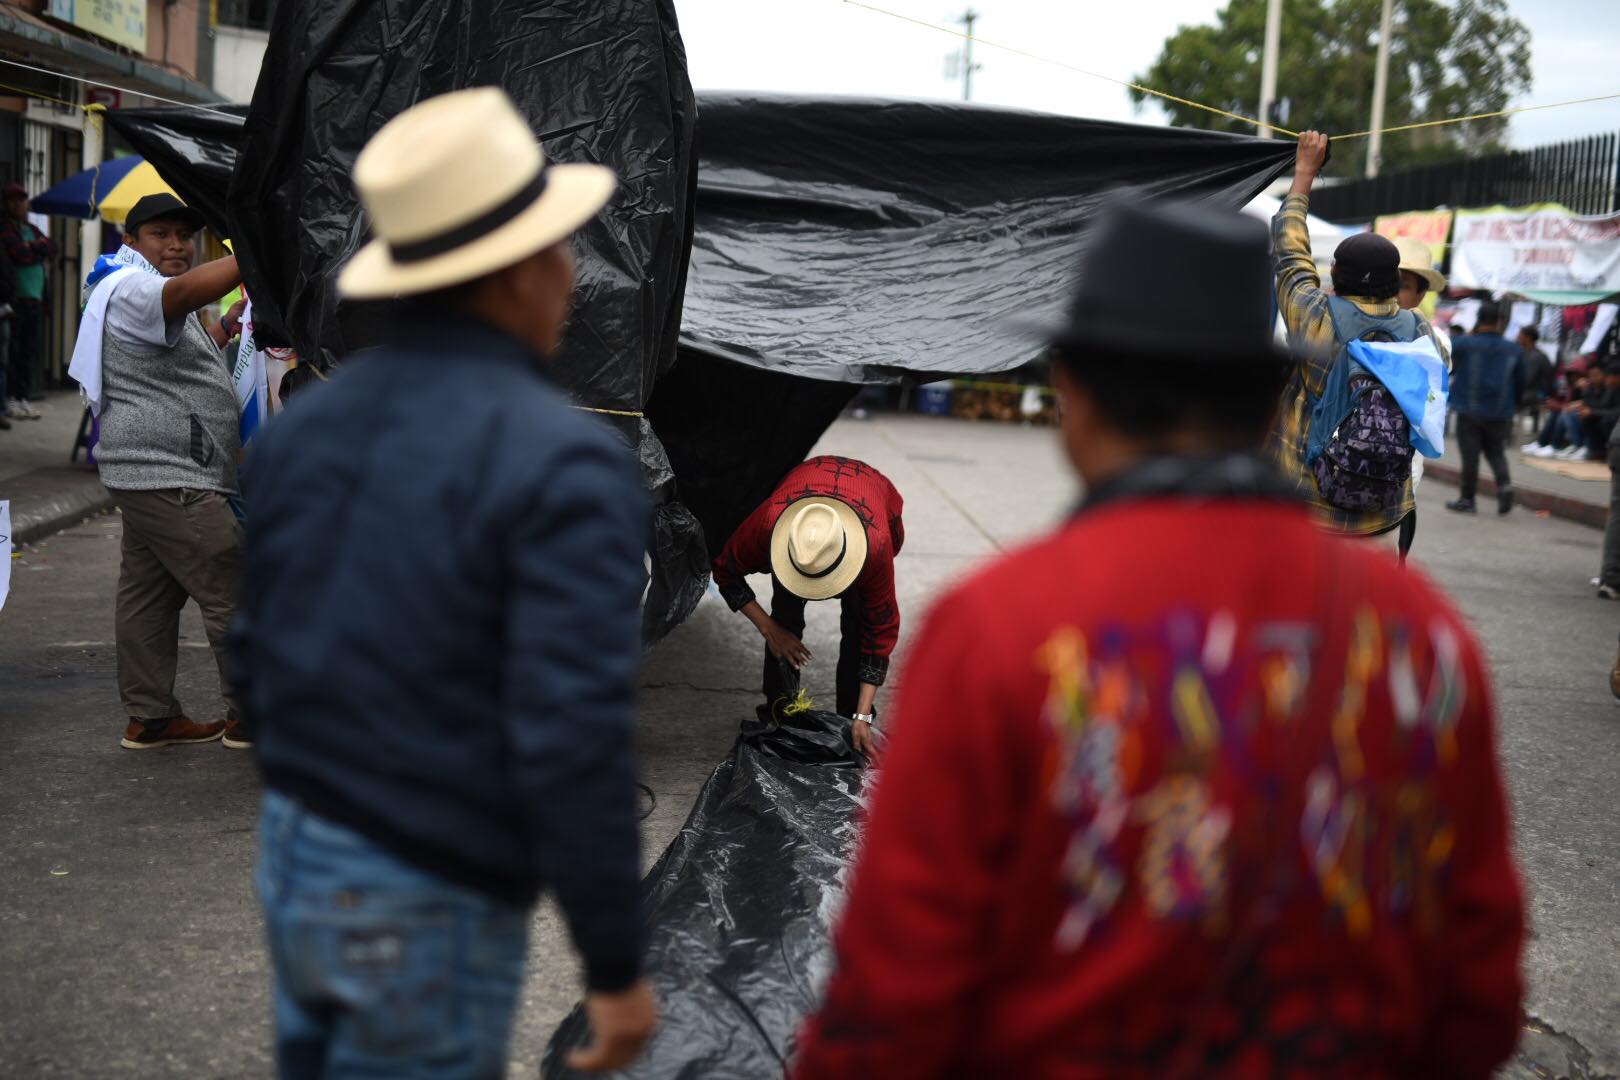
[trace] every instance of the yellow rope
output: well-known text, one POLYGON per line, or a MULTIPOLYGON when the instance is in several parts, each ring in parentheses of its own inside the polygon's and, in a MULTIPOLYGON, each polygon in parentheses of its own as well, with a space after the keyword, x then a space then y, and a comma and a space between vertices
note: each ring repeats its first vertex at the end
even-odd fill
POLYGON ((0 83, 0 89, 11 91, 26 97, 30 97, 64 106, 70 109, 81 110, 86 110, 86 106, 58 98, 41 92, 4 83, 0 83))
POLYGON ((641 411, 621 410, 573 405, 571 408, 581 411, 585 411, 600 414, 634 418, 642 418, 645 414, 641 411))
MULTIPOLYGON (((974 43, 1099 79, 1158 98, 1248 124, 1258 128, 1266 126, 1261 120, 1173 95, 1148 86, 1120 79, 1022 49, 973 36, 974 43)), ((1524 106, 1465 116, 1380 128, 1376 133, 1385 134, 1508 116, 1528 112, 1619 99, 1618 93, 1537 105, 1524 106)), ((858 0, 841 0, 846 4, 966 40, 970 36, 963 31, 933 23, 858 0)), ((1375 131, 1370 129, 1331 137, 1334 142, 1371 136, 1375 131)), ((1301 133, 1273 124, 1273 132, 1297 138, 1301 133)))
MULTIPOLYGON (((1620 93, 1545 104, 1526 106, 1453 118, 1414 123, 1378 129, 1378 133, 1384 134, 1466 122, 1475 120, 1508 116, 1520 113, 1602 101, 1620 99, 1620 93)), ((1343 135, 1332 136, 1333 141, 1366 137, 1376 133, 1371 129, 1343 135)))
MULTIPOLYGON (((1144 85, 1119 79, 1065 62, 973 35, 974 43, 1096 78, 1130 89, 1257 127, 1265 126, 1262 121, 1243 115, 1172 95, 1144 85)), ((847 4, 966 40, 968 36, 965 32, 856 0, 842 0, 847 4)), ((1298 133, 1274 124, 1272 130, 1296 138, 1298 133)))

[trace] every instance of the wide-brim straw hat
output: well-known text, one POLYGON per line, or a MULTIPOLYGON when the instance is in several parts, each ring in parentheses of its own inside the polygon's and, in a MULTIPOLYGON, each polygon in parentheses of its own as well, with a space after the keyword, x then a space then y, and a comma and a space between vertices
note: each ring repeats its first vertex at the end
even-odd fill
POLYGON ((507 94, 498 88, 486 87, 450 93, 419 103, 388 122, 366 145, 354 167, 354 182, 376 237, 350 259, 338 279, 338 292, 347 298, 374 299, 423 293, 464 283, 514 264, 567 238, 600 211, 614 193, 617 181, 607 168, 588 164, 548 165, 536 137, 507 94))
POLYGON ((1427 243, 1406 237, 1396 237, 1393 241, 1399 253, 1399 270, 1412 273, 1424 279, 1430 291, 1443 292, 1447 286, 1447 278, 1434 268, 1431 247, 1427 243))
POLYGON ((773 574, 794 595, 807 600, 821 600, 840 595, 852 585, 862 570, 868 554, 868 542, 863 522, 854 509, 836 498, 810 496, 794 501, 785 508, 774 526, 771 539, 771 562, 773 574))

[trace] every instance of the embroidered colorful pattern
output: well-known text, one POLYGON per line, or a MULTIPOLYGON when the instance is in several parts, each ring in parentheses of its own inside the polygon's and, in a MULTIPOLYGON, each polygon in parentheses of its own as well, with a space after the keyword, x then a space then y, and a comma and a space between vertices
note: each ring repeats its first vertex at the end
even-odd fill
MULTIPOLYGON (((1077 949, 1124 904, 1135 904, 1153 919, 1195 922, 1213 932, 1226 925, 1237 849, 1275 860, 1274 814, 1295 815, 1304 880, 1350 935, 1365 938, 1381 915, 1413 920, 1420 929, 1435 931, 1438 890, 1455 841, 1427 779, 1457 761, 1456 727, 1466 698, 1458 635, 1440 619, 1418 632, 1364 604, 1352 613, 1341 657, 1319 657, 1323 637, 1307 623, 1275 622, 1244 628, 1228 613, 1170 613, 1157 625, 1127 630, 1112 626, 1088 636, 1072 626, 1051 633, 1035 659, 1049 680, 1043 714, 1055 741, 1045 784, 1050 806, 1073 827, 1062 869, 1070 903, 1056 933, 1059 948, 1077 949), (1375 694, 1386 694, 1396 724, 1375 727, 1393 741, 1369 743, 1368 718, 1375 694), (1290 763, 1309 766, 1303 790, 1287 791, 1281 781, 1290 763), (1312 694, 1311 678, 1322 671, 1342 671, 1338 687, 1312 694), (1323 724, 1301 727, 1309 701, 1328 704, 1323 724), (1391 761, 1406 775, 1374 782, 1372 761, 1384 776, 1391 761)), ((1278 875, 1288 888, 1300 888, 1298 876, 1278 875)))

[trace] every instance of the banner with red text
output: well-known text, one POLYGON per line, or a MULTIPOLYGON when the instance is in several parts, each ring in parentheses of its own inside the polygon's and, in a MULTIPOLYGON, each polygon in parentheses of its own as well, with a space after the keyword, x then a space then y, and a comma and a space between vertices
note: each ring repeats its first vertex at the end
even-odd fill
POLYGON ((1620 292, 1620 215, 1577 216, 1555 203, 1519 208, 1498 207, 1456 211, 1450 280, 1453 285, 1514 293, 1549 303, 1586 303, 1620 292))
POLYGON ((1453 210, 1431 210, 1378 216, 1374 221, 1373 232, 1392 239, 1405 238, 1416 240, 1429 246, 1434 265, 1439 268, 1443 263, 1448 237, 1452 227, 1453 210))

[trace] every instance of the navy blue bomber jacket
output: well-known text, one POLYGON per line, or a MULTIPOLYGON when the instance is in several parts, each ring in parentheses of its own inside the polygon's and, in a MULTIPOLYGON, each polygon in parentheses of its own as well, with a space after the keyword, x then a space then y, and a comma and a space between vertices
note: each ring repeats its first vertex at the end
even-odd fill
POLYGON ((1523 383, 1522 352, 1515 342, 1505 339, 1499 332, 1471 333, 1454 339, 1452 349, 1452 371, 1450 389, 1450 407, 1455 413, 1487 420, 1512 419, 1520 405, 1523 383))
POLYGON ((248 519, 244 580, 232 645, 239 690, 266 783, 415 864, 510 903, 531 905, 545 886, 555 890, 594 990, 621 990, 639 975, 644 930, 639 904, 639 845, 631 743, 648 506, 631 454, 596 417, 569 408, 524 344, 481 322, 416 316, 401 327, 392 344, 354 355, 328 383, 303 389, 254 445, 245 484, 248 519))

